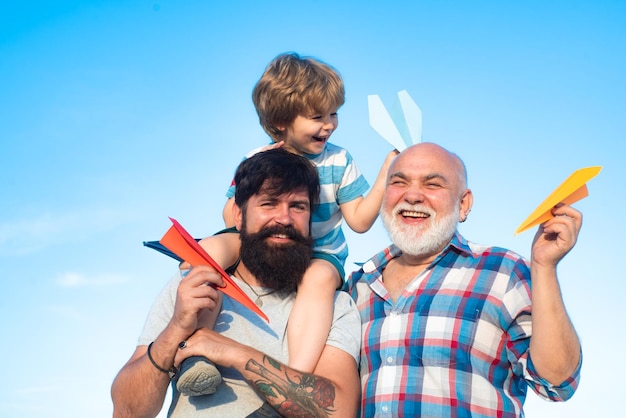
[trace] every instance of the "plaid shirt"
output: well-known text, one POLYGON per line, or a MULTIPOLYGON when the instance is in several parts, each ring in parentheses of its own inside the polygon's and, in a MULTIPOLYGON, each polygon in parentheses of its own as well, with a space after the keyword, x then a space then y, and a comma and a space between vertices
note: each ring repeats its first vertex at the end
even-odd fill
POLYGON ((394 304, 382 282, 382 272, 390 260, 400 255, 400 250, 392 245, 365 263, 347 282, 346 289, 356 301, 362 319, 362 341, 360 369, 362 385, 361 413, 363 417, 396 417, 409 416, 432 417, 523 417, 522 408, 528 385, 543 398, 555 401, 566 400, 572 396, 579 382, 580 363, 574 374, 560 386, 553 386, 536 374, 528 352, 531 332, 530 272, 528 263, 519 255, 501 248, 479 246, 468 242, 457 232, 448 246, 424 271, 414 278, 394 304))

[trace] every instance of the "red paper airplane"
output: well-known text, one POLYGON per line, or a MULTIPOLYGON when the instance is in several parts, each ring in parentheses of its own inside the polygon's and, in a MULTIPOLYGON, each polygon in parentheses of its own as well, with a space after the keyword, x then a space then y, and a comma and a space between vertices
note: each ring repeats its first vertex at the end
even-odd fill
POLYGON ((268 318, 260 309, 237 285, 231 278, 210 256, 182 226, 179 222, 170 217, 173 224, 159 242, 175 254, 187 262, 192 266, 203 265, 210 265, 222 275, 226 286, 218 289, 226 294, 250 309, 269 322, 268 318))

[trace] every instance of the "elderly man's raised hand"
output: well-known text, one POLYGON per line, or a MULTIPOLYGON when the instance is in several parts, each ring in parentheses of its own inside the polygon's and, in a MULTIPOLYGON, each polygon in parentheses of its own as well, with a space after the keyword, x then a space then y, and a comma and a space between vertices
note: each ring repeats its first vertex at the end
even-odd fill
POLYGON ((552 210, 553 218, 541 224, 534 238, 532 249, 532 263, 546 267, 555 267, 560 260, 572 249, 576 242, 582 223, 582 214, 578 211, 570 206, 565 204, 558 204, 552 210))

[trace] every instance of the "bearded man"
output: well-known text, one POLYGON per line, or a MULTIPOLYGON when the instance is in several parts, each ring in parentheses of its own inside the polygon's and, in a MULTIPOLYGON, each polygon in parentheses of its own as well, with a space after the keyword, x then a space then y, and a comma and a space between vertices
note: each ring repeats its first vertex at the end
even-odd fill
POLYGON ((541 225, 533 241, 531 263, 509 250, 478 245, 467 241, 457 232, 457 223, 466 221, 474 200, 467 184, 465 165, 456 155, 433 143, 419 143, 400 153, 390 167, 381 210, 382 219, 394 244, 368 260, 346 283, 346 289, 356 301, 362 319, 361 380, 361 416, 366 417, 514 417, 523 416, 522 409, 528 386, 546 400, 561 401, 570 398, 578 385, 582 358, 579 340, 565 310, 556 273, 556 265, 575 244, 582 221, 581 213, 568 206, 559 204, 552 209, 553 218, 541 225))
POLYGON ((172 383, 173 396, 168 416, 199 417, 216 417, 331 416, 354 417, 358 411, 359 384, 357 366, 360 342, 360 320, 354 303, 345 292, 337 292, 334 305, 333 323, 322 355, 313 373, 302 373, 287 366, 288 356, 286 327, 298 283, 310 263, 311 249, 311 207, 318 200, 319 180, 317 172, 307 159, 279 148, 257 154, 241 163, 234 177, 237 185, 233 215, 241 235, 240 261, 231 269, 231 277, 243 291, 255 301, 269 318, 267 322, 225 294, 214 330, 203 328, 196 331, 199 311, 214 309, 219 298, 215 287, 224 286, 221 277, 209 266, 197 266, 183 276, 177 275, 158 297, 150 313, 134 354, 115 379, 112 388, 115 417, 155 417, 162 407, 168 386, 182 360, 191 356, 204 356, 217 365, 224 381, 211 396, 183 396, 172 383))

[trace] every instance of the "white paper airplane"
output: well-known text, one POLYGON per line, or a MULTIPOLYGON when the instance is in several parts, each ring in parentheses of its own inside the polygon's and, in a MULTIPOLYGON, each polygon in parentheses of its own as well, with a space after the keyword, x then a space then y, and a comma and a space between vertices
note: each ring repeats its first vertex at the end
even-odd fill
POLYGON ((421 110, 411 98, 406 90, 398 92, 396 101, 391 109, 391 114, 387 111, 378 95, 368 95, 368 101, 370 124, 374 130, 399 151, 402 151, 410 145, 421 142, 422 138, 422 117, 421 110))

